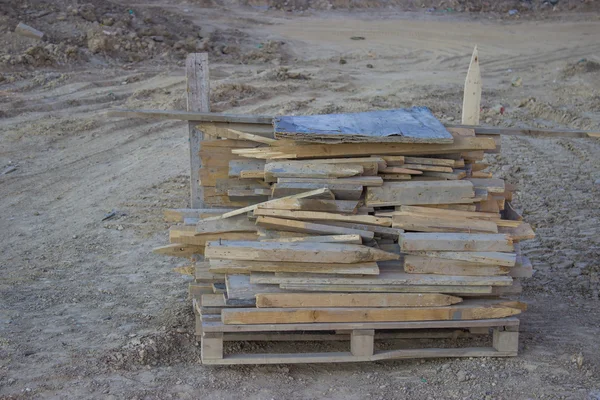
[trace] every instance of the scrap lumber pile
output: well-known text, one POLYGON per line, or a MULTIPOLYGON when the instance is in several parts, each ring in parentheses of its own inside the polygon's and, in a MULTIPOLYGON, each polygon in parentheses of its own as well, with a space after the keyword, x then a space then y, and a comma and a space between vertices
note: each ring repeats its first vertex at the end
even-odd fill
MULTIPOLYGON (((225 138, 204 142, 202 152, 223 168, 201 174, 204 189, 220 184, 215 176, 234 182, 226 191, 229 204, 245 207, 222 210, 170 210, 168 218, 186 223, 170 228, 170 245, 155 250, 160 253, 195 258, 193 266, 181 269, 195 277, 189 289, 198 318, 197 334, 202 336, 203 362, 224 363, 222 343, 225 332, 336 331, 352 330, 350 361, 406 357, 373 353, 373 332, 377 329, 403 329, 408 322, 423 321, 416 327, 487 327, 515 325, 513 317, 524 309, 524 305, 510 297, 521 293, 520 279, 532 276, 532 264, 520 252, 519 241, 534 238, 533 230, 510 204, 515 188, 485 171, 484 152, 499 152, 498 140, 463 128, 443 128, 445 135, 429 135, 419 138, 386 135, 384 140, 355 134, 347 141, 323 131, 312 137, 311 119, 303 120, 304 133, 285 120, 285 134, 279 134, 275 125, 275 139, 228 130, 225 138)), ((516 355, 517 332, 494 332, 494 352, 470 352, 469 355, 516 355)), ((230 363, 341 361, 319 357, 301 361, 296 358, 237 359, 230 363)), ((428 356, 453 356, 441 351, 428 356)))

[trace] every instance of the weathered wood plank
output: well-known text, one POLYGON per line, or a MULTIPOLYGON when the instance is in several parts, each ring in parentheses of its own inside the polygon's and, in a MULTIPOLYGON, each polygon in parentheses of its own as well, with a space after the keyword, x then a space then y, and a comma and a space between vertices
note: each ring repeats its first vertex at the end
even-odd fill
POLYGON ((262 204, 257 208, 262 209, 275 209, 286 210, 309 211, 334 212, 340 213, 353 214, 357 212, 358 200, 334 200, 312 199, 276 199, 271 202, 262 204))
POLYGON ((465 232, 488 233, 498 233, 498 227, 494 221, 471 219, 467 219, 445 218, 441 216, 433 216, 418 214, 414 214, 400 211, 395 213, 392 217, 392 227, 399 228, 410 231, 425 232, 465 232))
POLYGON ((300 220, 329 221, 334 221, 358 223, 362 224, 384 226, 391 226, 392 223, 391 218, 381 217, 377 217, 369 215, 345 215, 326 212, 308 211, 298 211, 282 210, 262 209, 260 208, 254 211, 254 215, 300 220))
POLYGON ((241 274, 246 275, 252 272, 288 272, 292 273, 297 272, 324 274, 359 275, 379 275, 379 268, 375 262, 368 262, 348 264, 332 263, 314 263, 273 261, 271 262, 259 261, 210 259, 210 266, 209 270, 214 273, 233 274, 241 274))
POLYGON ((278 198, 293 196, 311 190, 315 190, 320 188, 329 190, 334 196, 336 200, 359 200, 363 191, 363 186, 361 185, 338 183, 329 184, 325 183, 277 183, 272 186, 273 189, 272 196, 278 198))
POLYGON ((475 195, 472 183, 467 181, 436 181, 426 182, 406 182, 386 183, 381 187, 368 187, 366 197, 366 205, 371 206, 379 206, 412 205, 433 204, 471 203, 475 195))
POLYGON ((360 175, 364 172, 364 168, 360 165, 356 164, 334 164, 312 163, 308 161, 290 161, 286 162, 267 162, 264 168, 265 174, 265 180, 268 182, 276 182, 278 178, 333 178, 350 177, 360 175))
POLYGON ((287 243, 265 242, 230 241, 226 242, 210 242, 206 243, 205 257, 210 258, 263 261, 341 263, 348 264, 360 262, 392 260, 399 259, 398 255, 361 245, 325 243, 287 243))
POLYGON ((492 294, 492 286, 431 285, 413 285, 409 286, 395 285, 369 285, 325 284, 279 284, 280 288, 290 291, 313 292, 341 292, 364 293, 442 293, 456 295, 470 294, 475 295, 492 294))
POLYGON ((370 231, 354 229, 304 221, 259 216, 256 221, 257 225, 267 228, 295 232, 321 234, 352 235, 359 235, 364 240, 370 240, 374 238, 374 233, 370 231))
POLYGON ((475 46, 471 59, 465 82, 464 89, 462 115, 462 124, 467 125, 478 125, 479 121, 482 87, 477 46, 475 46))
POLYGON ((315 236, 295 237, 279 238, 265 239, 261 239, 261 241, 266 242, 286 242, 290 243, 295 242, 308 242, 331 243, 361 244, 362 244, 362 240, 360 236, 361 235, 354 234, 350 235, 333 235, 315 236))
POLYGON ((488 265, 495 265, 513 267, 516 262, 516 254, 512 253, 492 252, 464 252, 442 251, 425 251, 421 252, 415 252, 413 254, 431 257, 463 261, 488 265))
POLYGON ((458 233, 405 233, 400 236, 399 242, 401 251, 405 252, 424 251, 454 251, 511 252, 515 250, 510 236, 503 234, 480 234, 458 233))
POLYGON ((278 178, 276 183, 310 183, 333 184, 349 184, 367 186, 383 186, 383 179, 379 176, 356 176, 358 177, 338 178, 278 178))
POLYGON ((259 308, 287 308, 336 307, 420 307, 443 306, 459 303, 463 300, 458 297, 436 293, 432 294, 410 293, 386 293, 380 294, 358 293, 349 294, 341 293, 330 293, 326 294, 316 293, 279 293, 277 294, 258 294, 256 297, 256 306, 259 308))

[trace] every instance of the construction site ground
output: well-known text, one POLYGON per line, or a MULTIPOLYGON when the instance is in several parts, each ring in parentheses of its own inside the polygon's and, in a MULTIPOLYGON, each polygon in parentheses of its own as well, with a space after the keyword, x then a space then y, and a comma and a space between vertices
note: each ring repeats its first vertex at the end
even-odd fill
MULTIPOLYGON (((522 315, 520 356, 508 359, 439 359, 350 364, 214 367, 200 365, 187 286, 191 278, 171 271, 187 262, 151 253, 152 248, 168 243, 162 209, 189 207, 189 158, 186 122, 108 118, 102 114, 109 108, 186 109, 184 63, 187 52, 210 52, 211 111, 251 114, 316 114, 427 105, 443 123, 460 123, 463 83, 473 47, 478 44, 483 80, 482 125, 600 130, 600 15, 568 1, 509 17, 505 10, 472 14, 438 6, 436 10, 392 8, 326 10, 332 5, 288 11, 260 6, 217 5, 209 2, 116 4, 100 1, 87 5, 35 2, 1 5, 0 60, 0 332, 0 398, 253 399, 600 399, 600 279, 600 140, 503 137, 501 154, 487 156, 494 174, 520 186, 514 202, 537 232, 537 239, 522 243, 537 272, 525 282, 523 297, 530 309, 522 315), (45 32, 49 41, 40 43, 11 32, 20 20, 45 32)), ((293 343, 262 344, 232 343, 233 348, 259 352, 267 346, 288 350, 293 343)), ((326 342, 302 345, 325 352, 344 345, 326 342)))

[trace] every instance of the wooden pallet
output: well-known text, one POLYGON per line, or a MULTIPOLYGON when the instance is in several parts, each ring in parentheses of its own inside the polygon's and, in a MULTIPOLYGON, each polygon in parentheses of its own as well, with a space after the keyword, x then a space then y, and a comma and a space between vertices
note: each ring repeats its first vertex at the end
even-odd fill
POLYGON ((237 325, 225 325, 216 318, 203 318, 197 315, 197 333, 201 343, 201 359, 204 364, 223 365, 250 364, 324 363, 374 361, 419 358, 469 357, 505 357, 516 356, 518 352, 518 335, 519 319, 513 317, 497 319, 450 321, 425 321, 362 323, 323 323, 289 324, 237 325), (276 353, 256 354, 223 354, 223 342, 232 340, 249 341, 265 340, 272 341, 292 340, 296 341, 329 340, 350 341, 350 349, 346 352, 302 353, 280 354, 276 353), (375 340, 395 338, 410 339, 438 339, 463 337, 466 330, 480 334, 489 333, 490 329, 492 333, 492 347, 432 348, 405 348, 393 350, 375 350, 375 340))

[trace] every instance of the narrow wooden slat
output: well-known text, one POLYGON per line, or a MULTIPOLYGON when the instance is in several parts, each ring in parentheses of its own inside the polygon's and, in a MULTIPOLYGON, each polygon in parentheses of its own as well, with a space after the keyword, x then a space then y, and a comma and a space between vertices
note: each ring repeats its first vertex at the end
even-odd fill
POLYGON ((324 274, 357 275, 379 275, 379 268, 375 262, 365 262, 348 264, 334 263, 314 263, 292 262, 273 261, 269 262, 261 261, 233 260, 211 259, 209 262, 210 266, 209 271, 216 273, 227 274, 241 274, 246 275, 252 272, 298 272, 324 274))
POLYGON ((370 231, 341 227, 319 223, 308 222, 304 221, 276 218, 263 216, 259 216, 256 221, 257 225, 267 228, 279 230, 304 233, 346 235, 359 235, 364 240, 370 240, 374 238, 374 233, 370 231))
POLYGON ((420 307, 443 306, 459 303, 463 300, 458 297, 436 293, 432 294, 410 293, 388 293, 380 294, 358 293, 349 294, 341 293, 331 293, 327 294, 313 293, 279 293, 277 294, 258 294, 256 297, 256 306, 260 308, 296 308, 300 307, 304 308, 319 307, 420 307))
POLYGON ((259 216, 264 216, 300 220, 329 221, 350 222, 371 225, 386 226, 390 227, 392 223, 391 218, 379 217, 368 215, 345 215, 325 212, 307 211, 272 210, 260 208, 254 211, 254 215, 259 216))

